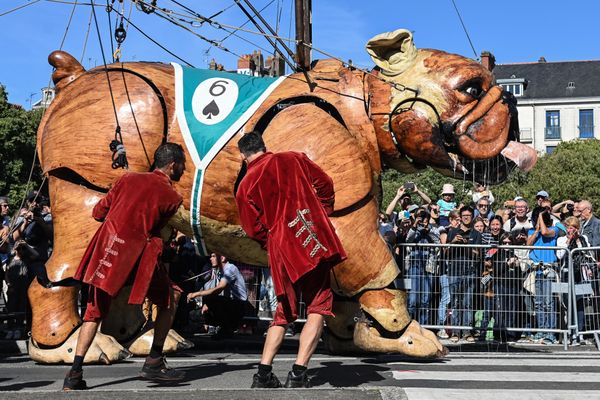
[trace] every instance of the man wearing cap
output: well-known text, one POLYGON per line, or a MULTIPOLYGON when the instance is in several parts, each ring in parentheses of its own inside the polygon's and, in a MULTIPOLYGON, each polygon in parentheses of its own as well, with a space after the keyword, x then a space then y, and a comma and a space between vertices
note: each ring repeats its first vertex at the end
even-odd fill
POLYGON ((452 210, 456 209, 455 194, 454 188, 452 184, 444 184, 442 190, 441 194, 442 198, 437 201, 437 204, 439 208, 439 226, 447 226, 449 223, 448 215, 452 210))

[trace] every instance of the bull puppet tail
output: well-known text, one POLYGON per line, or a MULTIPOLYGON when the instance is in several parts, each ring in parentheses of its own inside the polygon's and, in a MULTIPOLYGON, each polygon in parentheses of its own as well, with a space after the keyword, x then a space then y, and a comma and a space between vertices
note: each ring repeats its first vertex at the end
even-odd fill
POLYGON ((84 68, 73 56, 66 52, 61 50, 57 50, 52 52, 48 57, 48 61, 55 69, 52 75, 52 79, 55 85, 57 91, 59 91, 86 71, 84 68))

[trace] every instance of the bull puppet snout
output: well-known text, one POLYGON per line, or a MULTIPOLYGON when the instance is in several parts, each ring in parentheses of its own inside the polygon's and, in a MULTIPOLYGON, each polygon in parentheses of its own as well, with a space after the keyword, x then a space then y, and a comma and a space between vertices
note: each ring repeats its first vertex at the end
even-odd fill
POLYGON ((470 112, 459 121, 454 132, 461 152, 468 158, 475 160, 487 159, 497 156, 506 145, 508 139, 510 124, 510 118, 509 107, 502 102, 503 94, 503 89, 499 86, 493 86, 470 112))

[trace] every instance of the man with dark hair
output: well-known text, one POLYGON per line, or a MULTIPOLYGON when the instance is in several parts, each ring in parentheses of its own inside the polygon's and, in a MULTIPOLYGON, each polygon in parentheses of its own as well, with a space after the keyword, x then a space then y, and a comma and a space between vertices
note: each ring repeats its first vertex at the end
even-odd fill
MULTIPOLYGON (((454 247, 447 250, 448 256, 447 271, 451 301, 451 306, 453 310, 451 322, 453 326, 472 326, 473 316, 473 300, 475 286, 476 266, 475 261, 480 253, 476 247, 454 247)), ((465 205, 459 211, 461 225, 456 228, 449 228, 447 236, 447 243, 459 245, 478 245, 482 243, 482 238, 480 233, 473 229, 473 209, 465 205)), ((470 330, 463 330, 462 339, 468 342, 475 342, 470 330)), ((460 330, 454 328, 450 340, 457 343, 460 338, 460 330)))
POLYGON ((159 262, 163 247, 160 231, 181 205, 182 197, 172 188, 172 181, 179 181, 185 169, 185 154, 181 146, 173 143, 165 143, 155 151, 155 171, 146 173, 127 173, 118 179, 105 197, 95 205, 91 216, 102 223, 90 242, 74 277, 89 285, 89 298, 79 335, 73 365, 64 380, 63 391, 86 389, 82 368, 84 357, 93 341, 100 323, 108 313, 112 297, 116 296, 123 286, 133 284, 129 300, 129 304, 141 304, 146 296, 158 307, 152 347, 140 374, 144 378, 160 381, 177 381, 184 378, 183 372, 174 370, 167 366, 162 355, 163 346, 172 322, 172 308, 176 305, 167 272, 159 262))
POLYGON ((238 143, 242 157, 247 164, 247 173, 241 181, 236 196, 236 200, 242 226, 248 235, 259 242, 267 251, 276 294, 279 301, 273 321, 268 331, 258 371, 253 378, 252 388, 281 387, 280 382, 272 372, 272 362, 282 343, 287 325, 295 321, 298 315, 297 305, 300 295, 307 306, 307 319, 300 337, 300 343, 296 361, 288 375, 284 387, 311 387, 307 374, 307 365, 318 344, 326 315, 332 316, 332 295, 329 278, 331 268, 347 257, 328 217, 333 212, 334 198, 333 182, 329 176, 303 153, 291 152, 272 153, 267 151, 259 133, 249 132, 238 143))

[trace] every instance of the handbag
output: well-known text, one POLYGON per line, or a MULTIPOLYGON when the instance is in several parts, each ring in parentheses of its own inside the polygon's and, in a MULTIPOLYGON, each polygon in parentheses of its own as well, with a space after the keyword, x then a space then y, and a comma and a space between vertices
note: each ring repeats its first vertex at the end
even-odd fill
POLYGON ((434 275, 438 275, 439 273, 439 266, 437 260, 437 256, 436 254, 433 250, 429 252, 429 255, 425 265, 425 270, 426 272, 434 275))
POLYGON ((535 271, 530 271, 532 272, 529 272, 523 283, 523 288, 532 295, 535 295, 535 271))

